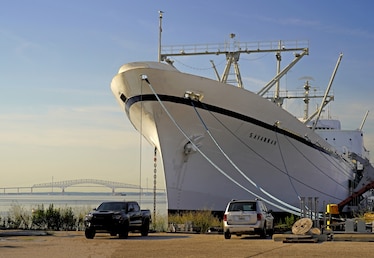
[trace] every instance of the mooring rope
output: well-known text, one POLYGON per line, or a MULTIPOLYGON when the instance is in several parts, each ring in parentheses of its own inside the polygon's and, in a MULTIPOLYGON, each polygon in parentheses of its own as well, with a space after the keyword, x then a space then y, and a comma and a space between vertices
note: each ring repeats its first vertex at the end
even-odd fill
POLYGON ((182 134, 193 146, 207 161, 223 175, 237 186, 251 194, 257 198, 261 199, 265 202, 279 209, 290 213, 296 215, 300 215, 300 209, 298 212, 294 210, 288 209, 273 202, 263 198, 257 194, 251 191, 242 185, 226 173, 219 167, 201 151, 187 135, 175 120, 163 103, 149 81, 146 75, 141 75, 142 80, 146 81, 150 89, 165 112, 176 127, 182 134))
MULTIPOLYGON (((206 106, 202 103, 202 107, 203 107, 205 111, 209 112, 213 118, 217 120, 218 124, 219 123, 229 132, 240 142, 249 149, 253 152, 270 165, 274 167, 275 169, 284 174, 291 180, 299 183, 313 190, 314 191, 330 197, 335 199, 339 199, 339 198, 323 191, 310 186, 289 174, 287 168, 285 167, 286 171, 282 171, 279 167, 277 167, 271 162, 264 157, 249 146, 239 138, 219 119, 208 109, 204 107, 206 106)), ((289 138, 286 138, 293 147, 305 157, 309 162, 315 166, 310 159, 306 158, 305 155, 291 142, 289 138)), ((301 198, 297 192, 295 189, 295 191, 295 192, 299 201, 301 198)), ((310 209, 306 206, 304 207, 308 210, 310 209)), ((276 134, 277 140, 278 141, 280 140, 279 139, 276 134)), ((282 154, 282 158, 283 160, 283 156, 282 154)), ((293 184, 292 181, 291 184, 293 184)))
POLYGON ((278 144, 278 149, 284 166, 285 172, 286 170, 287 178, 288 178, 291 185, 299 200, 300 202, 301 198, 296 189, 294 185, 291 177, 288 171, 287 167, 283 154, 277 132, 275 132, 275 136, 278 143, 277 146, 278 144))
POLYGON ((215 144, 219 150, 223 155, 236 170, 249 182, 259 190, 266 195, 272 199, 287 207, 296 211, 299 211, 299 208, 293 206, 287 203, 272 195, 266 191, 260 186, 257 184, 244 173, 230 158, 218 143, 214 136, 211 133, 209 129, 194 105, 193 101, 191 101, 191 103, 196 113, 204 127, 206 131, 215 144))
MULTIPOLYGON (((291 145, 293 145, 296 150, 311 164, 319 171, 324 175, 329 178, 337 184, 343 187, 343 188, 347 188, 346 187, 334 179, 330 176, 325 173, 321 168, 316 165, 300 150, 287 138, 287 139, 291 145)), ((332 161, 328 159, 327 158, 323 153, 319 152, 324 159, 325 159, 340 172, 344 173, 347 177, 350 176, 349 174, 345 172, 345 170, 340 164, 336 164, 335 160, 332 161)), ((338 156, 340 160, 342 159, 340 155, 336 155, 338 156)))

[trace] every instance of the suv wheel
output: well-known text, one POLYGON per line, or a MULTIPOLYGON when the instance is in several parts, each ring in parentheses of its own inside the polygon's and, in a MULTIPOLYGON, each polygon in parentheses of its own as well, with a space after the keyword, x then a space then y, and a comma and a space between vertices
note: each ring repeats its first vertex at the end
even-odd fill
POLYGON ((267 233, 266 230, 266 225, 263 225, 265 226, 261 229, 260 236, 262 238, 266 238, 267 233))
POLYGON ((272 237, 274 233, 274 229, 273 227, 270 231, 269 229, 269 236, 272 237))
POLYGON ((226 239, 230 239, 231 238, 231 234, 230 231, 226 231, 224 234, 224 238, 226 239))

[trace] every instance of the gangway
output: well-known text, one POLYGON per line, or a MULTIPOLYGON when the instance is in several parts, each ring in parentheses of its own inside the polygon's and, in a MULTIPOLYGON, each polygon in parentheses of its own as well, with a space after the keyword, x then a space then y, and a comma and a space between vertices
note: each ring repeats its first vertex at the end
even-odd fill
POLYGON ((363 194, 372 189, 374 189, 374 181, 372 181, 372 182, 366 185, 359 190, 360 191, 355 192, 344 200, 338 204, 339 211, 341 212, 345 206, 357 198, 361 197, 363 194))
POLYGON ((351 194, 345 199, 338 204, 338 208, 340 212, 344 210, 342 209, 347 205, 351 203, 358 198, 359 198, 364 194, 371 189, 374 189, 374 168, 368 159, 360 157, 359 155, 352 153, 350 155, 352 160, 355 160, 358 167, 358 164, 362 165, 362 168, 357 170, 357 172, 359 180, 351 194))

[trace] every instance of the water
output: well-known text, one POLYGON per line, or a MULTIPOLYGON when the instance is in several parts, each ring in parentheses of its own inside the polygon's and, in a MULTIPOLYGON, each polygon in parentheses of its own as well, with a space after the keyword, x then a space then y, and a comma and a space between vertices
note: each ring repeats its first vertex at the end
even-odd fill
MULTIPOLYGON (((125 196, 117 195, 113 195, 106 193, 68 193, 63 194, 55 193, 39 193, 41 194, 34 193, 32 194, 0 194, 0 216, 2 217, 7 216, 9 212, 14 206, 21 207, 24 211, 28 211, 32 212, 33 208, 34 210, 43 205, 46 210, 52 203, 55 208, 72 208, 74 213, 84 213, 98 206, 102 201, 138 201, 142 209, 149 209, 153 215, 154 207, 154 201, 153 194, 142 195, 141 199, 139 194, 129 194, 125 196)), ((167 209, 166 194, 156 194, 156 214, 167 215, 167 209)))

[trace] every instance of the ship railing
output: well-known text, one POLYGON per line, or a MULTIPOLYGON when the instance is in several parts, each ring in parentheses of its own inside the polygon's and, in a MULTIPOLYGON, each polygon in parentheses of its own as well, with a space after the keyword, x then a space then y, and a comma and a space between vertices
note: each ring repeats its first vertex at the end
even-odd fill
MULTIPOLYGON (((302 89, 298 90, 280 90, 278 93, 278 97, 287 99, 300 98, 304 98, 306 97, 305 92, 305 90, 300 90, 302 89)), ((308 94, 308 98, 310 99, 315 98, 321 98, 324 96, 324 92, 321 90, 313 90, 308 94)), ((275 91, 268 91, 264 96, 265 98, 270 99, 274 98, 275 94, 275 91)), ((333 91, 332 90, 328 96, 330 97, 333 97, 334 95, 333 91)))
POLYGON ((231 41, 223 43, 194 44, 173 45, 165 46, 161 46, 161 52, 163 57, 169 56, 186 55, 218 54, 222 54, 230 52, 240 52, 245 53, 262 52, 291 51, 304 50, 309 48, 309 40, 279 40, 277 41, 267 41, 247 42, 231 41))

